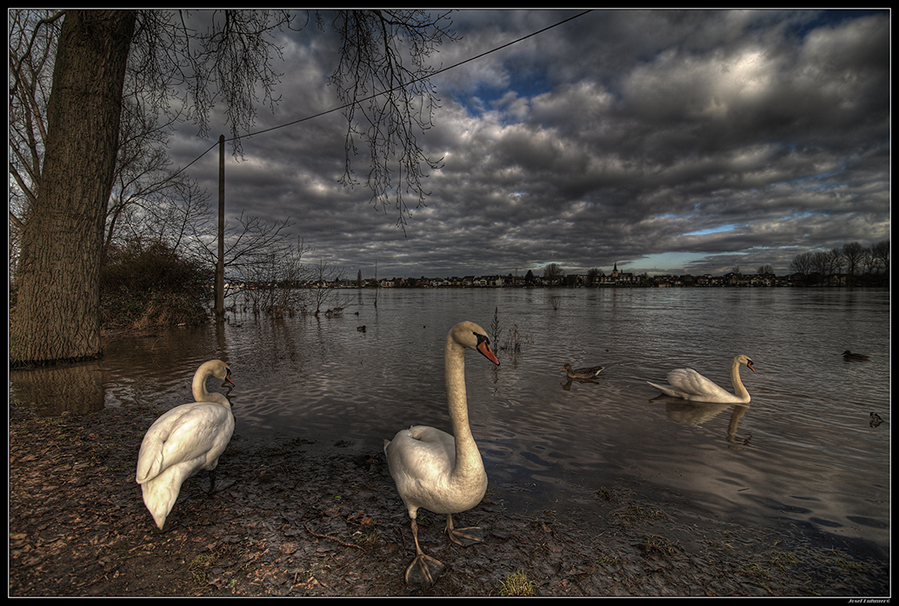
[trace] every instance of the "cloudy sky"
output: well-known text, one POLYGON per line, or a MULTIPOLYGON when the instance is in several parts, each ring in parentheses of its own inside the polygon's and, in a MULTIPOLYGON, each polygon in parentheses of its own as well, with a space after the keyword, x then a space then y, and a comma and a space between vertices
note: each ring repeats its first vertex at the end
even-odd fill
MULTIPOLYGON (((450 276, 542 272, 547 263, 559 263, 568 274, 617 268, 638 273, 724 274, 736 266, 748 274, 769 263, 781 275, 797 254, 857 241, 867 246, 890 237, 890 15, 888 11, 594 11, 432 78, 441 102, 430 129, 418 138, 430 158, 443 158, 441 168, 428 172, 426 206, 412 209, 404 228, 397 227, 398 211, 373 207, 366 186, 343 187, 345 120, 339 112, 302 120, 341 105, 327 79, 336 66, 336 38, 313 27, 282 35, 284 61, 275 67, 282 75, 274 112, 261 107, 252 133, 303 120, 244 140, 241 159, 228 154, 226 164, 226 206, 231 217, 243 211, 272 222, 291 218, 292 232, 314 249, 309 256, 343 268, 343 276, 385 277, 450 276)), ((431 59, 434 67, 448 67, 576 15, 581 11, 509 10, 462 10, 451 15, 458 40, 445 42, 431 59)), ((195 126, 184 125, 170 143, 176 167, 193 162, 229 128, 214 118, 209 138, 198 138, 195 126)), ((218 153, 208 153, 189 167, 188 174, 217 199, 218 153)), ((368 165, 355 163, 356 176, 364 181, 368 165)))

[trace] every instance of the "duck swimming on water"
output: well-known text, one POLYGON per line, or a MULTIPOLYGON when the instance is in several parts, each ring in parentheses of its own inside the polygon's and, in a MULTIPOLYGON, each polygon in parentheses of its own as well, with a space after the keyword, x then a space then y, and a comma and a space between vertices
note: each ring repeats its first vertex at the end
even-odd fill
POLYGON ((602 366, 586 367, 577 369, 573 369, 570 364, 565 364, 560 370, 567 370, 567 376, 572 379, 590 379, 596 377, 605 368, 602 366))

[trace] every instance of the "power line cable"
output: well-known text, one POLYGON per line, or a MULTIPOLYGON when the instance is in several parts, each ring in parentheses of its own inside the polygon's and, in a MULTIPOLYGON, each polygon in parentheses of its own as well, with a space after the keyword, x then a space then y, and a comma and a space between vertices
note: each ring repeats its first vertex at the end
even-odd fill
MULTIPOLYGON (((379 96, 440 74, 474 61, 509 47, 590 13, 593 9, 583 11, 575 15, 509 42, 436 71, 427 75, 396 86, 390 89, 376 93, 361 99, 289 122, 279 125, 244 135, 225 139, 226 143, 240 139, 245 139, 300 123, 351 107, 353 105, 373 99, 379 96)), ((191 162, 175 173, 176 176, 198 161, 210 151, 220 144, 218 140, 191 162)))

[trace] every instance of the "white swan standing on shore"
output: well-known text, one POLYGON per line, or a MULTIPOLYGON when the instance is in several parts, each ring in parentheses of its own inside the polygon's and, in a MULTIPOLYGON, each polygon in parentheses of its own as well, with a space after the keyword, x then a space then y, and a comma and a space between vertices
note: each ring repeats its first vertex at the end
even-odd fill
POLYGON ((483 498, 487 485, 487 478, 482 459, 469 425, 464 368, 464 354, 466 349, 474 349, 496 365, 500 364, 492 350, 484 329, 472 322, 459 322, 448 332, 445 349, 445 377, 448 405, 453 435, 429 426, 416 426, 399 431, 392 441, 385 441, 384 448, 390 472, 411 519, 411 527, 416 550, 416 557, 406 570, 405 577, 407 583, 431 585, 443 570, 445 566, 434 558, 424 554, 419 544, 416 517, 418 508, 425 508, 435 513, 447 515, 446 529, 450 539, 460 545, 481 541, 480 528, 454 528, 451 514, 465 511, 477 505, 483 498))
POLYGON ((224 380, 223 386, 234 387, 229 367, 221 360, 212 360, 201 365, 193 377, 192 390, 196 402, 176 407, 159 417, 148 430, 143 439, 138 458, 136 480, 141 485, 144 501, 159 529, 163 529, 167 517, 176 501, 184 481, 202 470, 210 470, 211 474, 210 492, 214 485, 214 471, 219 458, 231 439, 235 425, 230 402, 223 394, 206 392, 206 382, 209 376, 224 380))
POLYGON ((745 365, 754 372, 753 361, 746 355, 736 355, 733 360, 731 366, 731 377, 734 389, 734 393, 729 392, 694 370, 689 368, 674 369, 667 374, 667 378, 669 385, 665 386, 647 382, 666 395, 692 401, 719 403, 737 403, 748 404, 752 398, 742 383, 739 370, 741 364, 745 365))

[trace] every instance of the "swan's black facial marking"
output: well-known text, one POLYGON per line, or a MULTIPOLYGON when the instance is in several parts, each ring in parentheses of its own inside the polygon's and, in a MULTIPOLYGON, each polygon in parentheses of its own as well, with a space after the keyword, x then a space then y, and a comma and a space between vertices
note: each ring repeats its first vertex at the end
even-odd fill
POLYGON ((231 377, 231 373, 230 368, 226 368, 226 377, 222 387, 227 387, 229 392, 236 386, 231 377))
POLYGON ((489 338, 485 335, 473 332, 477 340, 476 349, 483 355, 496 365, 500 364, 499 360, 497 359, 490 346, 489 338))
POLYGON ((746 364, 748 368, 754 372, 755 370, 753 365, 753 361, 750 359, 748 359, 746 364))

